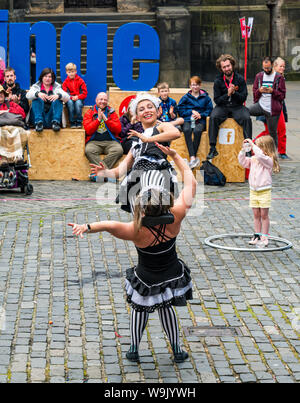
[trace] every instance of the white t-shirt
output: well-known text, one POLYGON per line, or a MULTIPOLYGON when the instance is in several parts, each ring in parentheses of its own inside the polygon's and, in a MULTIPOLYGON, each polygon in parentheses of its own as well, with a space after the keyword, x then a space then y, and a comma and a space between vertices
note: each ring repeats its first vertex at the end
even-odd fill
MULTIPOLYGON (((270 93, 262 93, 262 94, 259 100, 259 103, 262 108, 263 109, 268 112, 271 113, 271 100, 272 94, 270 93)), ((267 75, 265 72, 263 76, 262 86, 265 87, 269 87, 273 88, 274 79, 276 74, 276 72, 271 73, 273 74, 267 75)))

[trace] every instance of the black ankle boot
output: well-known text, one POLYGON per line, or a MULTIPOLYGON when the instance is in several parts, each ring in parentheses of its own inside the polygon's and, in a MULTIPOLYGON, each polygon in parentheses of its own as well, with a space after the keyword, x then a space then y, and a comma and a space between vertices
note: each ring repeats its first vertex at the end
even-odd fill
POLYGON ((38 122, 35 126, 35 131, 38 132, 42 132, 44 128, 43 126, 43 122, 38 122))
POLYGON ((138 351, 131 351, 131 350, 130 348, 126 354, 126 358, 131 361, 134 362, 138 362, 140 358, 139 357, 138 351))
POLYGON ((174 361, 177 363, 181 363, 183 362, 189 357, 187 352, 183 351, 182 351, 178 353, 174 353, 174 361))
POLYGON ((208 160, 212 159, 218 155, 218 153, 215 147, 216 146, 211 146, 210 149, 209 154, 207 156, 207 160, 208 160))

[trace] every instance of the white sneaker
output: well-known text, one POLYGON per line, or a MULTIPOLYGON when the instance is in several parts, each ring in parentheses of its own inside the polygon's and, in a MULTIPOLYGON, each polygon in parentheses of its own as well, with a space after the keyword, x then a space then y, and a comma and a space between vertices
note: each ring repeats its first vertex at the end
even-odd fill
POLYGON ((198 157, 196 158, 191 161, 190 160, 189 166, 192 170, 193 169, 199 166, 200 165, 200 161, 198 157))
POLYGON ((261 239, 261 241, 264 245, 266 248, 268 245, 268 237, 266 236, 262 236, 261 239))
POLYGON ((260 241, 261 238, 260 235, 256 234, 254 234, 252 238, 249 242, 250 245, 256 245, 258 241, 260 241))

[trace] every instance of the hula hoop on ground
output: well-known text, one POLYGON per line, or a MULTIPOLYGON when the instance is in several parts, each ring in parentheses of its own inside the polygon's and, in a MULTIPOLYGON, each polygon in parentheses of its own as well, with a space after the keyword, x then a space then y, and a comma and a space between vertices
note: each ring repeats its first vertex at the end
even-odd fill
POLYGON ((219 245, 213 242, 218 239, 231 238, 246 238, 250 239, 254 234, 248 234, 241 233, 237 234, 223 234, 211 236, 205 239, 204 243, 209 246, 215 248, 232 251, 253 252, 265 252, 280 251, 288 249, 293 247, 291 242, 285 239, 273 236, 269 236, 267 239, 283 243, 286 245, 276 247, 272 247, 256 248, 255 246, 252 248, 243 248, 227 246, 219 245))

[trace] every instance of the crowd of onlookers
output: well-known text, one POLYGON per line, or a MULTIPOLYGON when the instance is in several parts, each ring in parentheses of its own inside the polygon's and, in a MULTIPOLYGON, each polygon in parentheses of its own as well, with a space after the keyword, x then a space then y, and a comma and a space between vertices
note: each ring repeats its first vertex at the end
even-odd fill
MULTIPOLYGON (((265 57, 262 64, 263 70, 256 76, 253 87, 254 104, 246 109, 245 104, 248 95, 246 81, 235 69, 235 59, 230 55, 221 55, 216 64, 219 71, 214 83, 214 106, 208 93, 201 88, 201 79, 197 76, 191 77, 189 81, 190 90, 177 102, 170 97, 169 85, 165 82, 158 85, 159 106, 157 110, 159 122, 169 122, 183 132, 190 158, 189 164, 192 169, 200 165, 197 155, 202 133, 206 128, 206 118, 210 116, 209 127, 210 150, 207 158, 212 159, 219 154, 216 149, 217 138, 220 125, 230 116, 242 126, 245 138, 252 138, 252 127, 251 116, 258 116, 265 124, 265 130, 262 134, 270 134, 278 147, 279 157, 286 158, 286 127, 287 115, 284 101, 285 95, 284 60, 277 58, 274 63, 270 58, 265 57)), ((42 132, 44 128, 50 128, 57 132, 62 128, 63 104, 67 107, 70 126, 73 129, 84 128, 86 135, 86 156, 91 163, 98 163, 100 154, 105 154, 104 164, 110 169, 123 154, 127 154, 132 146, 130 131, 144 132, 142 124, 130 114, 130 109, 120 117, 109 104, 107 92, 98 93, 93 106, 83 116, 82 111, 88 90, 84 81, 77 73, 76 65, 69 62, 66 66, 67 77, 62 85, 57 82, 55 72, 50 68, 44 68, 37 81, 27 90, 21 89, 16 80, 15 70, 10 67, 4 69, 0 65, 0 114, 8 112, 22 115, 28 127, 33 127, 38 132, 42 132)))

